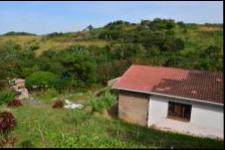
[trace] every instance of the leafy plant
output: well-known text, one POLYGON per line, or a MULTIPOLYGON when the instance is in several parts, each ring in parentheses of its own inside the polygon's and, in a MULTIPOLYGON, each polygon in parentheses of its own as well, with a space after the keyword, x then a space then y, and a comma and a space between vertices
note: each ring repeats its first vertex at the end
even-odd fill
POLYGON ((110 107, 111 106, 112 106, 116 99, 114 98, 116 97, 111 94, 110 93, 108 90, 107 92, 106 92, 102 95, 99 97, 97 97, 93 98, 90 102, 91 107, 92 105, 92 109, 93 113, 94 111, 101 112, 105 109, 110 107))
POLYGON ((0 94, 0 105, 1 105, 8 102, 9 101, 13 99, 16 95, 16 93, 12 91, 6 90, 5 91, 1 91, 0 94))
POLYGON ((35 72, 31 74, 31 75, 27 77, 25 83, 27 88, 32 89, 36 88, 37 89, 43 89, 50 88, 54 88, 54 86, 55 86, 58 79, 56 75, 54 73, 43 71, 37 71, 39 72, 35 72))

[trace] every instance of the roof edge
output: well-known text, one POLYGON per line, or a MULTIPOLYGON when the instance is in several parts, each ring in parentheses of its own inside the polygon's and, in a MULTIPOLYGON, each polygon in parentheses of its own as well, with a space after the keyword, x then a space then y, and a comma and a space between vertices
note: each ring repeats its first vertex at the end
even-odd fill
POLYGON ((185 100, 197 102, 202 103, 214 105, 220 106, 224 107, 224 104, 220 103, 209 102, 208 100, 202 100, 198 99, 190 98, 179 96, 172 95, 168 94, 164 94, 155 92, 151 92, 136 90, 125 88, 117 88, 113 87, 112 89, 119 90, 129 91, 134 92, 146 94, 150 94, 154 95, 167 97, 181 99, 185 99, 185 100))

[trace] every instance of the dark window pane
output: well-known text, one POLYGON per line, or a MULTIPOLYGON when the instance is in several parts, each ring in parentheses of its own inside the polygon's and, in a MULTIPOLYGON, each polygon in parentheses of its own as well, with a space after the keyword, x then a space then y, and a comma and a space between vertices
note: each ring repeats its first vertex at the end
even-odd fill
POLYGON ((173 118, 175 119, 188 121, 190 120, 191 112, 191 105, 177 103, 173 102, 169 102, 168 116, 169 118, 173 118))

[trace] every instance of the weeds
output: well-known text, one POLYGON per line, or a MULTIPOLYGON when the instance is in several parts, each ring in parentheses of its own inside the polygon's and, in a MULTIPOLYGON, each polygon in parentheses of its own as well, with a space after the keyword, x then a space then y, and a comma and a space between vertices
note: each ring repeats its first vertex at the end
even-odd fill
POLYGON ((67 123, 71 123, 76 125, 80 124, 86 120, 91 116, 85 112, 84 112, 80 110, 69 110, 69 113, 68 111, 66 119, 64 119, 67 123))

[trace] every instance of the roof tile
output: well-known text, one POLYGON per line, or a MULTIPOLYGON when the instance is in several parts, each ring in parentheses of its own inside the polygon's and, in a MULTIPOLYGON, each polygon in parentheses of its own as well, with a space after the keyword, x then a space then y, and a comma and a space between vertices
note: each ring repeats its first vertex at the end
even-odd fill
POLYGON ((203 101, 207 101, 211 102, 224 104, 224 100, 223 83, 224 79, 223 77, 223 73, 219 72, 200 71, 194 70, 187 70, 178 68, 162 67, 158 67, 139 65, 132 65, 123 75, 113 86, 113 88, 118 89, 128 89, 140 91, 145 92, 153 92, 171 95, 184 97, 198 99, 203 101))

